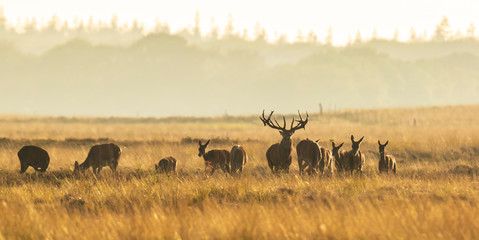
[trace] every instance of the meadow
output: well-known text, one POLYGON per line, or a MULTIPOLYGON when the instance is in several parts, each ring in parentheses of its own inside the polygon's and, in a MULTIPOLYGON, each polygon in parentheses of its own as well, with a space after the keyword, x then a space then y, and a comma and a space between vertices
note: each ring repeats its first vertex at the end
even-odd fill
POLYGON ((305 138, 321 139, 320 145, 331 149, 331 139, 338 143, 345 142, 343 149, 351 149, 350 135, 366 137, 360 148, 366 154, 366 167, 363 175, 299 176, 295 151, 290 173, 275 177, 267 167, 265 152, 270 145, 280 141, 281 137, 277 131, 263 126, 257 115, 249 116, 144 118, 110 118, 27 116, 0 116, 0 239, 474 239, 479 238, 478 203, 479 105, 435 107, 332 111, 322 114, 310 112, 310 121, 304 130, 298 130, 293 136, 294 144, 305 138), (208 149, 229 149, 236 144, 244 145, 249 160, 241 176, 230 176, 218 170, 212 177, 204 173, 204 160, 198 157, 198 140, 212 139, 208 149), (123 151, 116 176, 106 167, 98 177, 89 171, 84 175, 72 174, 74 161, 83 162, 92 144, 115 142, 123 151), (23 175, 19 173, 20 165, 16 153, 24 145, 37 145, 49 151, 51 161, 47 173, 37 173, 31 168, 23 175), (398 162, 398 173, 394 175, 378 174, 378 140, 390 142, 385 152, 395 155, 398 162), (179 161, 177 175, 158 175, 153 167, 161 158, 172 155, 179 161))

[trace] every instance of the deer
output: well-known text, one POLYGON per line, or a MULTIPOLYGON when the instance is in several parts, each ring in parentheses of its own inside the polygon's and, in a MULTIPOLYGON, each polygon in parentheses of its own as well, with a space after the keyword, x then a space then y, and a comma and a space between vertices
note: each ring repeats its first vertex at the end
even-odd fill
POLYGON ((176 173, 177 160, 174 157, 170 156, 162 159, 157 163, 159 164, 155 164, 155 168, 156 172, 160 173, 164 173, 167 174, 171 172, 176 173))
POLYGON ((326 148, 321 146, 319 146, 319 144, 320 139, 319 139, 315 141, 316 143, 319 147, 320 153, 320 160, 318 166, 319 170, 323 175, 325 167, 327 167, 330 173, 333 174, 334 172, 335 165, 336 165, 333 159, 332 152, 326 148))
POLYGON ((308 123, 309 117, 308 113, 306 113, 307 117, 304 121, 299 111, 298 112, 300 120, 293 119, 291 123, 290 129, 286 129, 286 121, 283 115, 283 126, 281 127, 279 123, 275 119, 271 120, 274 111, 271 111, 270 115, 266 118, 263 109, 263 113, 260 117, 260 120, 263 122, 264 126, 268 126, 271 128, 278 130, 282 137, 281 143, 272 144, 268 150, 267 149, 266 155, 269 167, 274 174, 281 172, 289 173, 289 169, 292 161, 292 143, 291 138, 295 131, 301 129, 305 129, 306 124, 308 123), (294 125, 295 121, 298 124, 294 125))
POLYGON ((243 169, 243 168, 247 162, 248 158, 246 152, 242 146, 238 145, 234 146, 233 146, 230 152, 231 174, 234 174, 238 172, 242 173, 243 169))
POLYGON ((380 155, 379 164, 379 171, 380 173, 384 172, 387 173, 390 171, 391 171, 395 174, 396 174, 397 168, 397 164, 395 159, 394 156, 390 155, 385 155, 385 147, 388 145, 389 141, 388 141, 383 145, 378 139, 379 151, 380 155))
POLYGON ((81 172, 83 173, 88 168, 92 167, 94 175, 98 175, 104 166, 109 166, 112 171, 116 173, 116 169, 118 165, 119 159, 122 151, 121 151, 120 147, 112 143, 107 144, 95 145, 91 147, 86 159, 83 163, 79 164, 76 160, 74 167, 74 173, 81 172))
POLYGON ((221 168, 223 172, 228 173, 230 173, 230 152, 226 150, 211 150, 207 152, 205 152, 205 151, 207 147, 210 142, 210 140, 209 140, 203 145, 200 139, 199 144, 199 149, 198 157, 203 157, 205 162, 205 170, 211 169, 211 170, 210 174, 213 175, 215 171, 219 168, 221 168))
POLYGON ((362 173, 363 168, 365 164, 365 157, 363 153, 359 150, 360 145, 364 138, 364 135, 359 141, 355 141, 353 135, 351 135, 352 146, 352 150, 348 152, 347 153, 346 164, 344 165, 347 165, 347 161, 349 161, 350 168, 348 169, 351 171, 351 175, 355 169, 357 172, 362 173))
POLYGON ((346 150, 341 150, 339 149, 343 146, 344 142, 339 145, 336 146, 333 140, 332 145, 332 152, 333 160, 335 163, 336 170, 341 173, 350 170, 350 165, 349 160, 346 156, 347 154, 346 150))
POLYGON ((297 144, 296 149, 298 159, 299 175, 303 175, 305 171, 309 174, 315 174, 317 169, 318 169, 318 165, 322 158, 321 151, 317 143, 308 139, 306 139, 301 141, 297 144))
POLYGON ((39 147, 35 146, 24 146, 18 151, 17 155, 20 161, 20 167, 21 165, 20 173, 23 173, 31 166, 35 171, 40 172, 45 172, 49 166, 50 158, 47 151, 39 147))

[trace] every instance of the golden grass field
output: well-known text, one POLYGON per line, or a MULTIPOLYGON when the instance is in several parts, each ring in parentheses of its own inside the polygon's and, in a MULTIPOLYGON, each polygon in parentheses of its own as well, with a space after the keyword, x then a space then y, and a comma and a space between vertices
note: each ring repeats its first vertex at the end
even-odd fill
POLYGON ((72 118, 16 116, 0 116, 0 170, 0 239, 475 239, 479 238, 478 204, 479 196, 478 165, 479 143, 479 105, 461 106, 327 112, 322 115, 312 113, 306 129, 297 131, 293 137, 295 143, 304 138, 321 139, 321 145, 331 149, 330 140, 345 142, 343 149, 350 150, 350 135, 365 136, 361 149, 366 155, 367 165, 363 176, 298 176, 295 151, 291 173, 274 177, 267 167, 265 153, 269 146, 282 140, 277 131, 264 126, 256 116, 203 118, 72 118), (232 177, 218 171, 212 176, 205 175, 203 159, 198 157, 197 139, 212 139, 208 149, 229 149, 236 144, 244 145, 250 159, 241 176, 232 177), (106 167, 97 178, 89 170, 84 176, 72 174, 74 161, 83 162, 92 144, 114 142, 123 148, 118 175, 113 175, 106 167), (23 175, 19 174, 20 165, 16 153, 22 146, 29 144, 37 145, 47 150, 51 158, 50 166, 45 174, 36 173, 31 168, 23 175), (398 175, 378 175, 378 139, 391 141, 385 152, 395 155, 398 162, 398 175), (155 174, 154 164, 170 154, 179 160, 177 177, 155 174), (459 164, 471 167, 470 171, 454 171, 459 164))

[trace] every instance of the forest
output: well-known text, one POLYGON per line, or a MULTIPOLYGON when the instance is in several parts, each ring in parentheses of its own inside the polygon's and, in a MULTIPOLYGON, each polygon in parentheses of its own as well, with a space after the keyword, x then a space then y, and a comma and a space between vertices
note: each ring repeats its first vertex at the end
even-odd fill
POLYGON ((299 32, 294 41, 286 41, 283 35, 272 39, 259 25, 253 37, 235 30, 232 23, 220 31, 216 28, 206 32, 193 26, 178 32, 170 31, 167 23, 158 23, 154 30, 146 31, 140 22, 120 27, 115 16, 107 23, 91 21, 71 26, 53 17, 46 26, 40 26, 35 19, 30 19, 22 26, 9 25, 7 19, 0 14, 0 69, 1 75, 0 100, 6 103, 0 109, 2 113, 48 115, 143 116, 190 116, 256 114, 265 107, 293 113, 297 108, 318 112, 320 103, 326 112, 343 109, 468 104, 479 102, 479 42, 474 32, 476 28, 471 24, 466 34, 452 32, 447 18, 443 18, 432 35, 418 34, 412 29, 408 41, 374 37, 364 39, 358 31, 355 39, 345 46, 332 45, 334 29, 330 29, 328 37, 321 41, 313 32, 303 36, 299 32))

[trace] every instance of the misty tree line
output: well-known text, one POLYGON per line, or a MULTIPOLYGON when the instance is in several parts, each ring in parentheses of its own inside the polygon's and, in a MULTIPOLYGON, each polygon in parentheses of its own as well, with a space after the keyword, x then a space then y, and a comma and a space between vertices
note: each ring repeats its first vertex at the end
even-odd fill
MULTIPOLYGON (((277 44, 288 44, 286 35, 277 33, 272 36, 268 36, 266 31, 258 22, 251 37, 247 29, 241 30, 235 29, 233 18, 230 13, 228 23, 222 29, 211 20, 211 29, 207 31, 201 29, 199 13, 195 14, 193 27, 187 27, 173 34, 167 22, 156 21, 154 29, 145 29, 144 25, 135 19, 129 24, 120 24, 119 17, 115 15, 111 17, 110 22, 96 21, 92 16, 85 22, 76 18, 73 22, 63 21, 56 16, 52 16, 47 22, 41 23, 35 18, 26 18, 23 22, 16 25, 10 24, 8 20, 3 14, 3 10, 0 6, 0 41, 14 42, 16 47, 26 52, 40 53, 60 43, 77 38, 85 39, 93 43, 127 45, 140 38, 146 33, 167 33, 181 36, 192 43, 200 44, 206 41, 215 41, 221 39, 235 38, 246 41, 265 41, 277 44)), ((475 39, 475 26, 471 22, 465 34, 458 30, 454 32, 451 28, 448 18, 444 17, 436 27, 433 34, 429 38, 427 32, 417 33, 414 28, 410 28, 409 42, 443 41, 464 40, 470 40, 475 39)), ((299 30, 292 43, 318 45, 316 44, 333 45, 333 29, 329 28, 324 40, 320 40, 314 31, 310 31, 306 34, 299 30)), ((382 39, 377 36, 378 31, 374 30, 370 37, 365 39, 359 30, 354 39, 350 39, 348 45, 361 44, 367 42, 382 40, 398 41, 399 33, 397 29, 392 39, 382 39)))
MULTIPOLYGON (((37 54, 21 49, 2 37, 0 41, 0 101, 5 102, 0 108, 0 112, 7 113, 82 115, 140 115, 144 116, 191 115, 244 114, 256 113, 266 107, 284 112, 293 112, 299 109, 315 111, 321 101, 326 111, 336 106, 340 108, 383 107, 478 103, 479 96, 479 41, 472 37, 455 38, 444 18, 435 36, 443 36, 434 40, 401 42, 395 40, 381 39, 360 40, 343 47, 307 41, 287 43, 265 41, 266 37, 254 40, 247 39, 237 34, 231 20, 228 26, 231 35, 217 35, 214 39, 203 36, 198 26, 190 30, 178 33, 171 33, 165 24, 163 30, 143 36, 143 29, 140 24, 118 29, 106 24, 91 35, 111 33, 110 39, 127 39, 125 44, 100 44, 86 37, 67 39, 64 31, 73 31, 74 28, 35 28, 33 33, 17 33, 2 18, 0 36, 17 36, 13 42, 31 46, 33 41, 44 49, 37 54), (119 31, 127 37, 118 37, 119 31), (63 36, 58 38, 44 36, 63 36)), ((87 24, 83 27, 87 29, 93 25, 87 24)))

